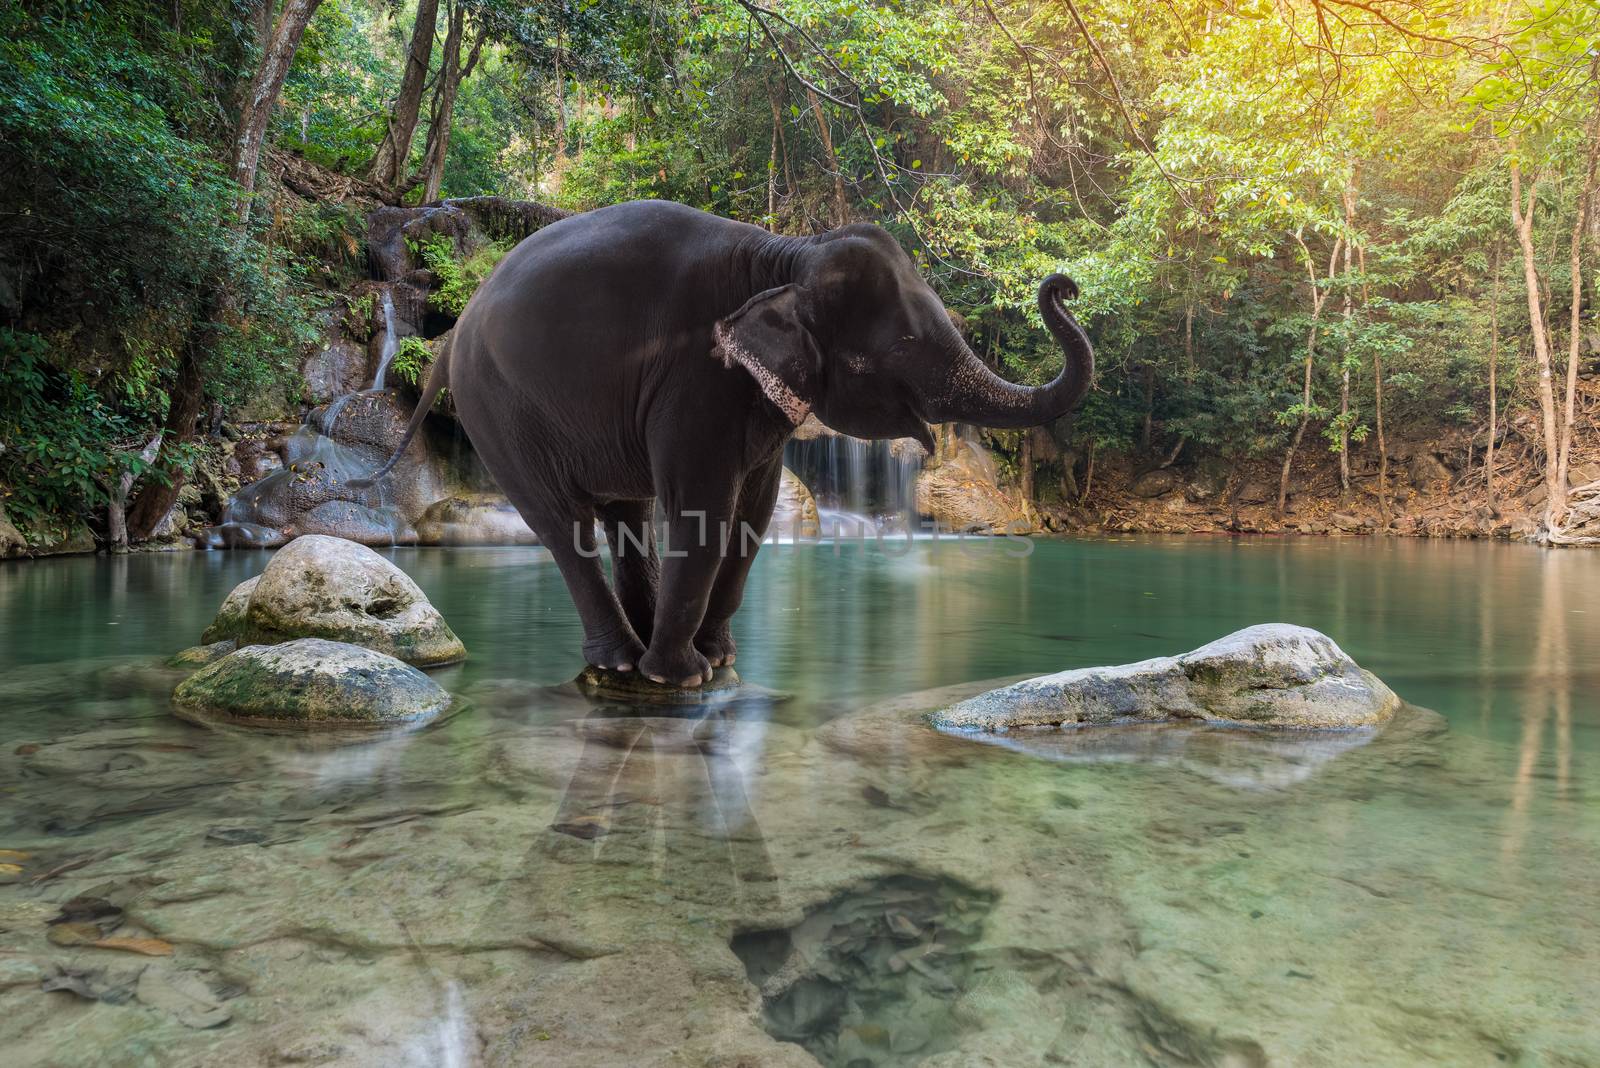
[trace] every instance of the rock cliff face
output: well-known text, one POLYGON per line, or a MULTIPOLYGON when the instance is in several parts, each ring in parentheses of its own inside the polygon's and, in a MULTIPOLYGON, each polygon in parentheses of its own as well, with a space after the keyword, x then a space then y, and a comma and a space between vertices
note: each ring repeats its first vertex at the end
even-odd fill
POLYGON ((768 529, 769 536, 781 539, 816 539, 821 535, 818 508, 810 490, 793 472, 786 468, 782 471, 782 482, 768 529))
POLYGON ((431 417, 396 468, 375 487, 358 489, 348 484, 380 467, 398 444, 415 404, 415 387, 428 372, 414 337, 439 342, 453 326, 456 304, 440 296, 441 280, 418 252, 423 242, 444 240, 458 261, 484 251, 492 242, 513 242, 567 213, 539 205, 493 198, 471 198, 416 208, 379 207, 368 218, 368 255, 378 277, 359 283, 329 308, 325 341, 302 362, 303 398, 315 405, 298 428, 265 422, 229 451, 240 487, 225 499, 220 522, 200 536, 204 547, 278 547, 303 534, 326 534, 368 545, 447 544, 530 544, 537 540, 483 471, 444 403, 431 417))
POLYGON ((941 530, 989 535, 1033 533, 1039 529, 1038 516, 1016 491, 1006 492, 999 487, 997 471, 993 459, 981 445, 963 439, 958 442, 953 456, 926 467, 917 478, 915 490, 916 510, 937 523, 941 530))

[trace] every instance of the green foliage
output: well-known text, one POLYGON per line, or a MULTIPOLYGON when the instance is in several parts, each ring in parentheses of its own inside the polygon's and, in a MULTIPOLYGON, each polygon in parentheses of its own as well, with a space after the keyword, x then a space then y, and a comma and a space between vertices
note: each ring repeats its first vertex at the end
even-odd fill
MULTIPOLYGON (((214 6, 87 3, 8 6, 0 13, 0 197, 0 292, 4 297, 7 392, 5 473, 15 514, 44 523, 46 515, 83 515, 104 503, 105 488, 129 463, 163 418, 181 350, 207 316, 220 318, 218 342, 202 354, 207 397, 227 409, 287 380, 312 327, 307 275, 321 271, 336 228, 319 208, 289 218, 284 245, 272 248, 232 227, 233 185, 223 173, 213 141, 228 124, 204 103, 229 90, 250 61, 244 25, 214 6), (232 295, 225 307, 212 307, 206 296, 222 288, 232 295)), ((187 457, 168 451, 167 460, 181 467, 187 457)))
POLYGON ((12 519, 25 529, 60 534, 64 517, 85 517, 106 500, 108 488, 125 469, 141 474, 146 466, 127 450, 139 450, 131 419, 107 403, 80 372, 61 372, 50 366, 48 341, 36 335, 0 328, 0 467, 0 487, 5 487, 5 506, 12 519))
POLYGON ((417 336, 408 336, 400 339, 389 369, 391 374, 397 379, 419 388, 424 384, 433 360, 433 354, 426 341, 417 336))
MULTIPOLYGON (((443 195, 506 194, 583 210, 631 198, 664 197, 786 233, 811 233, 861 219, 887 225, 966 328, 975 349, 1010 378, 1036 385, 1055 376, 1062 356, 1034 309, 1037 282, 1053 270, 1072 273, 1084 292, 1074 309, 1097 343, 1097 386, 1067 432, 1073 450, 1172 452, 1240 460, 1279 454, 1304 417, 1332 443, 1362 442, 1377 416, 1376 368, 1384 368, 1387 423, 1414 434, 1483 420, 1491 317, 1499 322, 1498 378, 1507 404, 1530 400, 1523 277, 1507 222, 1509 160, 1539 179, 1537 270, 1561 324, 1570 280, 1564 243, 1577 211, 1586 122, 1595 109, 1594 12, 1565 0, 1539 0, 1510 13, 1385 4, 1382 17, 1342 21, 1331 38, 1324 7, 1255 0, 1212 6, 1108 3, 788 0, 758 24, 738 0, 524 4, 462 0, 477 64, 456 99, 443 195), (1336 416, 1344 375, 1351 380, 1350 412, 1336 416), (1312 398, 1301 396, 1308 353, 1312 398)), ((7 433, 35 444, 0 456, 23 510, 91 508, 115 465, 162 420, 184 341, 214 317, 218 339, 204 354, 207 399, 231 412, 281 388, 316 332, 314 310, 365 272, 363 208, 303 198, 262 181, 256 233, 228 225, 234 188, 223 172, 238 94, 259 53, 244 6, 185 0, 23 0, 0 11, 0 319, 7 327, 7 433), (55 420, 94 427, 48 435, 55 420)), ((358 178, 387 130, 416 8, 383 0, 323 0, 296 56, 270 131, 273 148, 358 178)), ((456 316, 510 246, 458 247, 435 236, 412 250, 435 276, 434 309, 456 316)), ((431 358, 423 342, 407 338, 392 364, 396 377, 419 384, 431 358)), ((370 295, 346 308, 348 332, 363 334, 373 312, 370 295)), ((428 84, 437 85, 448 15, 442 6, 428 84)), ((411 149, 419 165, 432 96, 411 149)))
POLYGON ((356 0, 323 0, 305 33, 285 85, 274 128, 276 142, 334 170, 354 171, 368 160, 385 133, 385 110, 397 91, 405 55, 405 41, 386 27, 382 5, 356 0))
POLYGON ((422 242, 416 250, 438 281, 430 297, 431 303, 452 316, 459 316, 479 285, 511 248, 510 242, 491 242, 475 249, 464 256, 457 255, 453 241, 445 235, 433 235, 422 242))

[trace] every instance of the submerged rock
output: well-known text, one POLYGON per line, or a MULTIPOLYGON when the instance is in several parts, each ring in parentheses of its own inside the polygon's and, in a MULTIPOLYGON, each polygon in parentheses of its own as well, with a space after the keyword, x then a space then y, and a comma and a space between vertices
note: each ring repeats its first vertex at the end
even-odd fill
POLYGON ((272 644, 310 637, 355 644, 426 668, 464 660, 467 651, 417 585, 403 571, 371 549, 343 539, 319 535, 305 535, 278 551, 262 574, 235 587, 202 639, 208 643, 233 638, 243 645, 272 644))
POLYGON ((1072 670, 1028 680, 975 696, 932 715, 931 723, 944 730, 1002 731, 1017 727, 1089 725, 1180 720, 1294 728, 1348 728, 1380 725, 1390 718, 1401 702, 1378 678, 1356 665, 1330 638, 1312 629, 1286 624, 1265 624, 1246 628, 1180 656, 1157 658, 1127 665, 1072 670))
POLYGON ((304 638, 273 646, 255 645, 242 648, 201 669, 178 686, 172 699, 179 716, 199 722, 221 721, 253 725, 328 727, 416 723, 436 716, 450 705, 450 696, 426 675, 390 656, 353 645, 316 638, 304 638))
POLYGON ((636 671, 622 672, 587 665, 573 681, 582 695, 594 700, 623 702, 628 704, 699 705, 727 696, 727 692, 739 688, 740 677, 731 666, 714 668, 711 681, 697 687, 682 687, 652 681, 636 671))

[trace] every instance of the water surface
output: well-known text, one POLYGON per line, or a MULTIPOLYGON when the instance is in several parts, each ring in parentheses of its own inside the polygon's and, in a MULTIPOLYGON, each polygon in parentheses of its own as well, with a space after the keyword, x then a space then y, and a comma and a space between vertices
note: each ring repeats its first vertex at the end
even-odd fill
POLYGON ((652 1063, 853 1064, 1599 1064, 1600 938, 1592 899, 1600 878, 1600 607, 1600 556, 1484 543, 1193 538, 768 547, 755 567, 737 627, 742 696, 688 718, 591 705, 557 687, 580 668, 578 623, 555 569, 541 549, 396 550, 389 555, 421 584, 472 653, 437 678, 472 704, 447 723, 354 747, 206 731, 170 718, 157 659, 195 641, 229 588, 263 568, 268 554, 244 552, 44 561, 0 568, 0 851, 0 965, 0 1046, 27 1064, 641 1064, 652 1063), (1264 620, 1323 629, 1421 712, 1373 739, 1305 741, 1128 732, 1065 751, 1011 751, 927 734, 913 714, 986 680, 1171 654, 1264 620), (157 938, 175 947, 170 958, 61 943, 62 905, 74 898, 107 902, 112 936, 157 938))

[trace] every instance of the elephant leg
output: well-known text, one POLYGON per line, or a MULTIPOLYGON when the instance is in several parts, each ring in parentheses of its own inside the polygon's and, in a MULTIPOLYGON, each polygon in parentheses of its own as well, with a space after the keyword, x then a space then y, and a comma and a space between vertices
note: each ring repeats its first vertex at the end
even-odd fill
POLYGON ((613 586, 627 620, 642 643, 648 646, 652 631, 660 577, 660 564, 652 523, 654 500, 619 500, 600 505, 598 509, 610 550, 613 586))
POLYGON ((594 513, 591 505, 573 499, 551 504, 544 491, 521 486, 509 486, 502 479, 502 487, 556 561, 584 627, 583 654, 589 665, 619 671, 632 671, 639 663, 644 650, 604 574, 594 533, 594 513))
POLYGON ((694 642, 695 647, 714 667, 735 663, 737 646, 731 634, 730 623, 742 601, 744 587, 761 541, 765 537, 781 482, 782 462, 781 454, 769 464, 748 476, 742 488, 735 512, 732 536, 719 568, 701 625, 694 642))
POLYGON ((696 686, 710 680, 712 669, 708 659, 694 648, 693 642, 700 629, 722 559, 734 509, 733 499, 714 501, 701 495, 668 494, 662 496, 667 518, 667 541, 650 645, 640 663, 640 670, 652 680, 682 686, 696 686))

